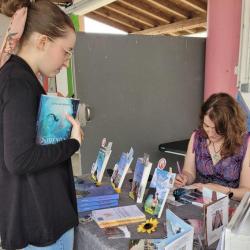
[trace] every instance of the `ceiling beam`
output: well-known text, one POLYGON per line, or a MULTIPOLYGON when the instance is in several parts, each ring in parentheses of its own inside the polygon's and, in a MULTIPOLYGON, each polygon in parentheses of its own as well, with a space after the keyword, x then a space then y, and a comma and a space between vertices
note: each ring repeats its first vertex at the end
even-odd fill
POLYGON ((149 29, 136 32, 134 32, 134 34, 149 35, 156 35, 170 33, 174 32, 174 33, 188 29, 192 29, 194 28, 201 27, 207 22, 206 17, 194 17, 194 18, 178 21, 174 23, 170 24, 163 25, 153 28, 149 28, 149 29))
POLYGON ((127 6, 123 5, 118 2, 117 3, 113 3, 107 6, 106 7, 123 15, 135 20, 136 21, 140 22, 150 27, 154 27, 160 25, 160 23, 153 20, 140 13, 133 9, 127 6))
POLYGON ((88 16, 86 17, 92 18, 92 19, 108 25, 113 27, 119 29, 128 33, 130 33, 136 30, 132 29, 131 28, 116 22, 100 15, 96 13, 92 12, 85 15, 88 16))
POLYGON ((199 0, 181 0, 179 1, 193 8, 194 9, 199 11, 203 13, 207 13, 207 5, 206 3, 199 0))
POLYGON ((187 11, 180 8, 175 4, 168 1, 162 0, 147 0, 147 1, 160 8, 162 8, 164 9, 172 15, 175 15, 182 18, 188 18, 190 17, 190 13, 187 11))
POLYGON ((93 12, 100 15, 108 19, 112 20, 136 31, 139 31, 144 29, 144 28, 141 24, 137 24, 139 23, 132 20, 129 20, 123 16, 122 16, 103 7, 104 8, 99 9, 93 12))
POLYGON ((139 12, 151 17, 155 19, 165 23, 169 23, 172 21, 170 16, 155 8, 152 8, 152 6, 148 4, 145 3, 145 0, 143 0, 143 2, 136 0, 119 0, 119 2, 125 5, 129 6, 134 9, 135 9, 139 12))
POLYGON ((189 34, 193 34, 195 32, 191 31, 193 30, 185 29, 185 32, 189 34))
POLYGON ((98 9, 111 3, 116 1, 118 0, 78 0, 80 1, 75 1, 70 7, 64 8, 63 9, 67 14, 74 13, 78 15, 84 15, 98 9))

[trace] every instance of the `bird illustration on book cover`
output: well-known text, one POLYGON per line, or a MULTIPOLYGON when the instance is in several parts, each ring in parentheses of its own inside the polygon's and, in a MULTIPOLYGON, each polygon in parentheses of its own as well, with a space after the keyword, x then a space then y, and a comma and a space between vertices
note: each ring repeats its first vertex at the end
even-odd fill
POLYGON ((56 96, 42 95, 40 101, 38 114, 37 125, 37 136, 36 140, 38 144, 44 145, 49 144, 54 144, 69 138, 71 133, 72 125, 66 118, 66 114, 70 114, 75 119, 79 103, 79 100, 70 98, 60 97, 56 96))

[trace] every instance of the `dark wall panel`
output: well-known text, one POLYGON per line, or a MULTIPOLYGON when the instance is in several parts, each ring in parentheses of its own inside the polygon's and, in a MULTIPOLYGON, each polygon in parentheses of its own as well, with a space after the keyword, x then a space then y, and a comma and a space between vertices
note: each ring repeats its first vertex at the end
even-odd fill
MULTIPOLYGON (((128 151, 131 145, 135 149, 135 157, 141 156, 145 152, 150 153, 152 162, 156 163, 160 156, 157 148, 160 143, 189 138, 193 129, 197 127, 199 109, 203 99, 204 58, 205 44, 205 39, 190 38, 138 36, 103 35, 78 33, 77 45, 75 51, 75 61, 77 96, 92 108, 93 120, 87 124, 85 131, 85 140, 82 147, 82 162, 83 172, 90 172, 91 164, 95 160, 101 139, 105 137, 113 142, 113 151, 108 167, 112 167, 119 157, 121 151, 128 151)), ((135 161, 131 164, 134 166, 135 161)))

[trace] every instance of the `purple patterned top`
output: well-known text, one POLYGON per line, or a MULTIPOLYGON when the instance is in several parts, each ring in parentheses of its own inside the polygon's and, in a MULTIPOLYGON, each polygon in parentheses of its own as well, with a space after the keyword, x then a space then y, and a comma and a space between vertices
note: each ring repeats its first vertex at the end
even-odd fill
POLYGON ((214 165, 209 151, 207 145, 207 140, 203 135, 201 130, 196 130, 194 139, 193 152, 195 152, 196 177, 196 181, 203 183, 214 183, 235 188, 239 187, 240 175, 243 160, 246 152, 248 139, 250 135, 250 133, 245 135, 243 145, 242 145, 238 154, 228 157, 219 161, 214 165))

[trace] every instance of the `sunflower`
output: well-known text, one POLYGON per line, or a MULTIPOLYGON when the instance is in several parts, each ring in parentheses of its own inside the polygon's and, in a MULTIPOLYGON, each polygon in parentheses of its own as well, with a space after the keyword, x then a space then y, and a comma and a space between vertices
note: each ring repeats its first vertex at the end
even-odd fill
POLYGON ((151 233, 155 231, 156 231, 157 226, 159 222, 158 221, 156 218, 151 218, 147 220, 145 220, 147 221, 141 224, 137 227, 137 232, 144 233, 146 232, 150 234, 151 233))

